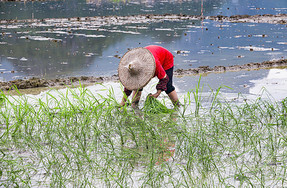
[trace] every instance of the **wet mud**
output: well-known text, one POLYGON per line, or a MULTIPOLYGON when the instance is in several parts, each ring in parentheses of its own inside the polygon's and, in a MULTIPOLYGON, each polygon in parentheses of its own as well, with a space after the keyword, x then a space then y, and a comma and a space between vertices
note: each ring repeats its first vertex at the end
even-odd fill
MULTIPOLYGON (((53 88, 71 86, 76 86, 80 84, 83 85, 89 85, 97 83, 101 83, 109 81, 119 81, 118 75, 114 75, 109 77, 89 77, 85 76, 77 77, 73 77, 59 78, 47 80, 48 79, 38 78, 34 77, 29 79, 24 80, 20 79, 6 82, 0 82, 0 89, 4 91, 19 89, 43 88, 53 88)), ((259 63, 249 63, 241 65, 223 66, 217 66, 213 67, 205 66, 201 66, 197 68, 183 69, 177 69, 174 71, 174 75, 179 77, 181 76, 196 75, 212 73, 221 73, 234 71, 251 70, 267 69, 276 68, 287 68, 287 59, 280 59, 282 60, 266 61, 259 63)))
POLYGON ((262 69, 281 68, 287 68, 287 59, 283 59, 281 60, 266 61, 259 63, 249 63, 241 65, 223 66, 216 66, 212 67, 206 66, 199 66, 198 68, 182 69, 178 69, 174 71, 174 75, 177 76, 195 75, 209 73, 220 73, 236 71, 251 70, 249 71, 262 69))
POLYGON ((218 15, 216 16, 209 16, 204 18, 207 19, 218 21, 227 22, 246 23, 261 23, 280 24, 287 24, 287 14, 279 14, 275 15, 269 14, 266 14, 262 15, 234 15, 229 17, 227 16, 218 15))
POLYGON ((229 17, 221 15, 213 16, 188 15, 184 14, 167 14, 163 15, 149 14, 142 15, 120 16, 106 16, 86 17, 60 18, 33 19, 17 20, 19 19, 4 20, 0 20, 0 24, 6 24, 4 25, 13 24, 29 23, 33 26, 58 26, 56 27, 79 26, 77 27, 83 26, 83 23, 89 23, 94 27, 114 25, 121 25, 135 23, 144 23, 155 22, 170 21, 193 20, 202 20, 206 19, 218 21, 235 22, 241 23, 244 22, 259 23, 282 24, 287 24, 287 14, 280 14, 274 15, 270 14, 258 15, 234 15, 229 17))
POLYGON ((85 76, 77 77, 70 77, 51 79, 46 79, 34 77, 27 79, 19 79, 11 81, 5 82, 1 82, 0 80, 0 89, 4 91, 19 89, 43 88, 47 87, 48 88, 56 88, 70 86, 86 85, 90 85, 96 83, 101 83, 109 81, 115 81, 119 80, 117 75, 112 75, 114 76, 106 77, 95 77, 91 76, 89 77, 85 76))

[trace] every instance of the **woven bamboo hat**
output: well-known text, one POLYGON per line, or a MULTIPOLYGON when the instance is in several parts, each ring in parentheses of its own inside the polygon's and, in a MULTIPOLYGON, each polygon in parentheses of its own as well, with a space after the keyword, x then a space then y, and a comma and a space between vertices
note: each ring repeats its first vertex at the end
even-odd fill
POLYGON ((148 83, 154 75, 155 73, 156 65, 154 57, 152 54, 148 49, 144 48, 135 48, 125 53, 123 57, 122 57, 118 67, 118 72, 120 81, 126 89, 130 90, 134 90, 143 88, 144 86, 148 84, 148 83))

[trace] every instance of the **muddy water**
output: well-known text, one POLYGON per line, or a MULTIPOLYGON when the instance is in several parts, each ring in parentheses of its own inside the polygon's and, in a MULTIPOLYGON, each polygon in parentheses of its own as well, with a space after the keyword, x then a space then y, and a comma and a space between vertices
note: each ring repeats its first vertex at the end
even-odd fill
MULTIPOLYGON (((221 74, 214 73, 201 76, 201 88, 203 93, 207 93, 216 92, 217 89, 221 87, 220 91, 225 98, 231 100, 237 100, 243 96, 249 99, 255 99, 261 96, 261 97, 277 101, 286 98, 287 88, 287 78, 286 69, 272 69, 268 70, 264 69, 262 70, 233 72, 219 73, 221 74)), ((186 77, 175 78, 177 88, 183 93, 190 91, 195 91, 195 87, 197 86, 199 80, 199 76, 186 76, 186 77)), ((210 96, 210 93, 205 95, 210 96)))
POLYGON ((107 18, 102 20, 103 23, 99 22, 96 17, 94 20, 60 19, 59 20, 51 19, 42 21, 40 20, 30 23, 21 22, 1 24, 2 28, 2 41, 0 46, 1 52, 1 72, 0 77, 5 81, 24 78, 33 76, 47 78, 70 76, 104 76, 116 74, 119 58, 130 48, 138 47, 153 44, 162 45, 171 51, 175 57, 175 65, 177 69, 183 68, 184 69, 201 66, 227 66, 276 59, 284 59, 286 56, 287 45, 286 36, 286 24, 272 24, 272 28, 268 23, 235 23, 206 20, 202 21, 197 18, 193 20, 187 20, 182 18, 176 19, 171 19, 164 16, 162 19, 139 17, 140 21, 132 19, 135 17, 125 17, 123 18, 107 18))
MULTIPOLYGON (((282 15, 279 19, 275 20, 271 16, 260 20, 250 17, 245 20, 239 20, 231 15, 283 14, 287 12, 285 0, 272 1, 222 0, 213 1, 205 0, 199 1, 144 3, 140 1, 131 3, 124 2, 114 3, 107 1, 88 1, 16 2, 1 2, 0 47, 0 81, 9 81, 34 77, 45 79, 60 80, 60 84, 65 85, 66 81, 61 79, 68 77, 92 76, 97 78, 92 82, 110 80, 112 75, 117 75, 117 66, 121 56, 129 49, 154 44, 163 46, 171 51, 175 58, 175 70, 206 67, 242 65, 254 62, 259 62, 282 59, 286 59, 287 49, 286 15, 282 15), (118 15, 115 17, 101 17, 108 15, 118 15), (156 17, 157 14, 164 14, 160 17, 156 17), (223 18, 217 15, 229 16, 223 18), (164 15, 168 13, 176 16, 164 15), (137 16, 129 16, 134 14, 140 14, 137 16)), ((244 72, 226 73, 224 76, 216 74, 223 84, 236 88, 241 84, 236 78, 232 83, 229 78, 238 74, 244 77, 244 72), (232 76, 225 77, 228 73, 232 76)), ((39 87, 53 84, 47 84, 47 80, 30 83, 31 87, 39 87)), ((256 74, 250 74, 249 80, 264 79, 266 75, 262 73, 255 77, 256 74)), ((209 85, 212 85, 212 79, 207 79, 209 85)), ((188 78, 181 78, 178 82, 182 81, 188 78)))

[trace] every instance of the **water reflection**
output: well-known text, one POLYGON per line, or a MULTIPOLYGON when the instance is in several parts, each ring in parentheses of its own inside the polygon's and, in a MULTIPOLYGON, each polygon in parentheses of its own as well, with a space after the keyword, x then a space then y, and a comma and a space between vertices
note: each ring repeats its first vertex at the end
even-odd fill
MULTIPOLYGON (((0 2, 1 19, 12 18, 31 18, 32 12, 34 18, 60 17, 61 19, 52 19, 38 20, 32 23, 18 22, 11 24, 0 24, 0 80, 9 80, 34 76, 49 78, 68 76, 109 76, 117 73, 117 66, 120 58, 128 49, 153 44, 161 45, 171 50, 175 57, 176 68, 186 68, 202 66, 213 66, 218 65, 229 66, 235 64, 244 64, 250 62, 260 62, 271 59, 286 58, 286 27, 282 25, 258 24, 242 23, 223 23, 206 20, 185 20, 169 21, 165 19, 159 21, 144 19, 137 21, 114 19, 102 20, 98 17, 80 17, 84 16, 107 15, 127 15, 144 13, 148 10, 158 14, 165 13, 174 13, 201 14, 201 0, 196 1, 73 1, 19 2, 0 2), (66 17, 76 17, 68 19, 62 19, 66 17)), ((204 0, 204 15, 217 13, 224 10, 233 11, 230 9, 242 9, 250 11, 250 7, 240 6, 246 0, 234 0, 230 1, 218 0, 214 1, 204 0)), ((263 6, 262 1, 253 1, 251 7, 258 7, 263 6)), ((270 10, 273 5, 264 0, 267 4, 266 9, 270 10)), ((274 5, 284 5, 281 0, 274 5)), ((130 19, 135 17, 130 15, 130 19)))
POLYGON ((157 22, 135 23, 119 24, 118 20, 108 26, 104 25, 96 25, 91 21, 76 22, 67 20, 62 20, 54 23, 52 19, 50 24, 44 22, 33 25, 33 29, 30 29, 30 24, 20 24, 11 26, 18 26, 11 29, 2 28, 2 31, 0 49, 2 55, 0 68, 2 69, 1 76, 6 80, 18 78, 23 75, 28 76, 39 76, 47 78, 53 78, 59 76, 109 76, 117 73, 117 67, 120 57, 130 48, 145 46, 151 44, 161 45, 172 51, 175 57, 176 68, 182 68, 186 69, 191 67, 206 66, 215 66, 219 65, 228 66, 236 64, 245 64, 249 62, 261 62, 266 60, 282 58, 286 57, 286 42, 284 39, 287 33, 283 31, 287 28, 283 25, 275 25, 271 28, 269 24, 253 24, 245 23, 241 24, 233 23, 219 23, 212 21, 205 21, 203 27, 200 20, 162 21, 158 23, 157 22), (11 63, 12 67, 2 66, 7 62, 11 63))
POLYGON ((147 13, 164 14, 170 13, 171 14, 182 14, 201 15, 201 2, 204 2, 204 13, 208 14, 212 12, 214 7, 218 7, 227 0, 174 0, 170 1, 140 0, 127 1, 95 0, 70 0, 68 1, 39 1, 17 2, 0 2, 1 19, 29 19, 33 18, 37 19, 50 18, 56 18, 83 17, 116 15, 121 16, 145 14, 147 13))

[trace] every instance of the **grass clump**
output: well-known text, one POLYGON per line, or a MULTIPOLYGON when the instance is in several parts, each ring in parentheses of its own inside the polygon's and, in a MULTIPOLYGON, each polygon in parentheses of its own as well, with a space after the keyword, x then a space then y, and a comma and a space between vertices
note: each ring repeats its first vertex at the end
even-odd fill
POLYGON ((164 105, 157 99, 148 95, 145 100, 144 105, 142 109, 145 113, 155 114, 170 113, 174 112, 174 110, 170 109, 169 109, 164 105))

